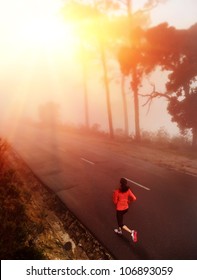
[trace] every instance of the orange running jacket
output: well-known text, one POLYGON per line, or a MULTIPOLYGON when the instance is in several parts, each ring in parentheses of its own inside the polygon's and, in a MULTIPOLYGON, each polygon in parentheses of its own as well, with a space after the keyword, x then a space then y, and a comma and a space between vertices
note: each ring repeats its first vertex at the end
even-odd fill
POLYGON ((124 210, 128 209, 129 205, 129 204, 131 201, 135 201, 136 199, 135 195, 132 193, 130 189, 127 189, 129 190, 123 193, 119 191, 121 190, 117 189, 119 190, 115 190, 113 194, 113 201, 116 206, 116 210, 124 210))

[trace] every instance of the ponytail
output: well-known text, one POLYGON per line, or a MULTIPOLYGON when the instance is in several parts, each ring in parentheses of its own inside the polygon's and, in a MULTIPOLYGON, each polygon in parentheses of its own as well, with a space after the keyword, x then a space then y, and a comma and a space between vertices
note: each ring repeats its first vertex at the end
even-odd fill
POLYGON ((121 178, 120 181, 120 192, 124 193, 125 192, 130 188, 127 186, 127 180, 125 178, 121 178))

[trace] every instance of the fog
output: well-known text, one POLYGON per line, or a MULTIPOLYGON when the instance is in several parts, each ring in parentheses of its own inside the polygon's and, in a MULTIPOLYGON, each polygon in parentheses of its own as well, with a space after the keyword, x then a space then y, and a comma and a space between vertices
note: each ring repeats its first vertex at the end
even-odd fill
MULTIPOLYGON (((8 122, 20 122, 21 119, 31 119, 35 121, 39 121, 39 117, 38 110, 40 106, 50 101, 52 101, 60 105, 61 123, 71 123, 81 125, 85 125, 83 82, 81 68, 79 64, 73 65, 66 59, 54 60, 49 63, 48 59, 45 55, 36 57, 31 65, 28 61, 33 61, 30 53, 26 60, 21 65, 20 60, 14 65, 10 65, 1 75, 0 89, 1 93, 0 97, 1 121, 8 122)), ((106 102, 105 92, 102 80, 102 72, 98 63, 93 70, 92 64, 88 78, 89 111, 90 125, 99 124, 103 130, 108 130, 108 126, 106 102)), ((177 132, 176 125, 172 124, 166 110, 166 102, 163 100, 153 102, 148 113, 148 107, 143 107, 145 99, 141 98, 140 114, 141 122, 141 128, 144 130, 156 130, 163 126, 171 133, 177 132)), ((110 86, 112 113, 114 128, 124 128, 123 112, 123 108, 120 85, 120 81, 111 81, 110 86)), ((134 117, 133 98, 128 85, 126 86, 130 133, 134 132, 134 117)), ((142 88, 142 92, 150 91, 151 87, 147 85, 142 88)))
MULTIPOLYGON (((85 124, 83 79, 82 68, 76 50, 77 43, 68 38, 68 31, 62 31, 65 32, 58 35, 55 29, 46 34, 46 26, 38 25, 35 30, 34 19, 36 14, 31 14, 19 12, 13 14, 8 5, 1 3, 1 23, 0 36, 1 40, 0 51, 0 96, 1 126, 13 123, 16 125, 23 119, 30 119, 34 121, 39 121, 39 116, 38 112, 40 105, 53 101, 60 105, 61 122, 81 125, 85 124), (66 37, 62 37, 63 33, 66 37)), ((90 124, 99 124, 102 130, 108 131, 108 123, 105 90, 103 84, 103 74, 100 62, 98 58, 88 64, 88 87, 89 109, 90 124)), ((179 131, 175 123, 172 123, 166 109, 167 104, 165 100, 155 100, 152 104, 148 113, 148 106, 142 106, 145 102, 145 98, 140 98, 140 125, 142 130, 151 131, 156 131, 162 126, 171 134, 177 134, 179 131)), ((194 19, 194 9, 192 10, 193 1, 187 1, 188 7, 191 14, 187 16, 185 20, 181 22, 174 9, 177 6, 181 12, 184 6, 183 1, 176 1, 174 0, 162 5, 162 8, 155 9, 152 13, 152 22, 157 24, 159 20, 158 15, 161 14, 160 21, 167 20, 171 23, 179 26, 183 25, 187 27, 193 23, 194 19), (171 8, 168 19, 167 7, 171 8)), ((120 86, 119 74, 116 74, 110 83, 110 94, 114 129, 119 128, 124 129, 123 108, 120 86)), ((130 80, 128 80, 126 89, 129 118, 129 127, 130 133, 134 133, 134 118, 133 97, 128 85, 130 80)), ((157 90, 161 91, 165 90, 164 84, 165 80, 165 73, 155 73, 152 78, 157 86, 157 90)), ((152 90, 150 84, 145 80, 140 93, 148 93, 152 90)), ((114 73, 119 73, 119 68, 118 64, 114 63, 114 68, 110 77, 114 73)), ((39 25, 43 22, 39 20, 39 25)), ((20 5, 24 2, 21 0, 20 5)), ((144 0, 139 3, 143 4, 144 0)))

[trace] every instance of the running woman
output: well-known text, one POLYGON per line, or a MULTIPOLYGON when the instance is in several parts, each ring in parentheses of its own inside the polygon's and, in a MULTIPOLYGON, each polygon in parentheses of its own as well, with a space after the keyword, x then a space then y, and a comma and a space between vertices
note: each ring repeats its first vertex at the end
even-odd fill
POLYGON ((123 215, 127 213, 129 208, 129 204, 131 201, 135 201, 136 199, 135 195, 133 194, 127 185, 127 181, 125 178, 121 178, 120 181, 120 185, 119 189, 115 190, 113 194, 113 201, 116 207, 116 216, 118 225, 118 229, 114 229, 115 233, 120 234, 122 234, 122 229, 129 233, 131 235, 133 242, 137 242, 137 231, 133 230, 132 230, 126 226, 123 222, 123 215))

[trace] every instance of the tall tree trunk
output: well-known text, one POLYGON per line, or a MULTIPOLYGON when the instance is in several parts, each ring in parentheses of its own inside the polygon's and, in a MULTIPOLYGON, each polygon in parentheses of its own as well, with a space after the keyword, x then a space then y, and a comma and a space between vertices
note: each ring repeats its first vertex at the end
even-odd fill
POLYGON ((124 75, 122 75, 121 80, 121 89, 123 104, 124 119, 125 129, 125 135, 127 138, 129 134, 128 123, 128 115, 127 104, 126 100, 125 87, 125 79, 124 75))
POLYGON ((86 63, 83 59, 83 79, 84 95, 85 111, 85 120, 86 128, 89 129, 89 111, 88 96, 87 81, 87 70, 86 63))
POLYGON ((139 111, 139 106, 138 89, 138 83, 139 83, 137 75, 137 70, 135 66, 132 71, 132 81, 131 86, 133 90, 134 98, 134 102, 135 118, 135 138, 138 143, 141 139, 140 130, 139 111))
POLYGON ((87 65, 85 57, 85 53, 82 41, 81 43, 81 47, 82 59, 82 64, 83 80, 84 96, 85 113, 85 125, 88 130, 89 128, 89 111, 88 96, 87 79, 87 65))
POLYGON ((110 138, 114 138, 114 134, 112 118, 111 106, 110 95, 109 84, 107 68, 106 61, 106 57, 104 47, 102 42, 100 42, 101 59, 103 68, 104 76, 104 82, 106 94, 107 109, 108 117, 109 128, 110 138))
MULTIPOLYGON (((134 101, 135 119, 135 137, 136 141, 140 141, 141 140, 140 129, 140 124, 139 111, 139 107, 138 90, 138 85, 139 83, 137 75, 137 67, 138 66, 134 67, 131 74, 132 74, 132 85, 131 87, 133 91, 134 97, 134 101)), ((132 0, 127 0, 127 9, 128 17, 131 23, 132 17, 132 0)))
POLYGON ((131 17, 132 13, 132 0, 127 0, 127 8, 128 16, 131 17))

